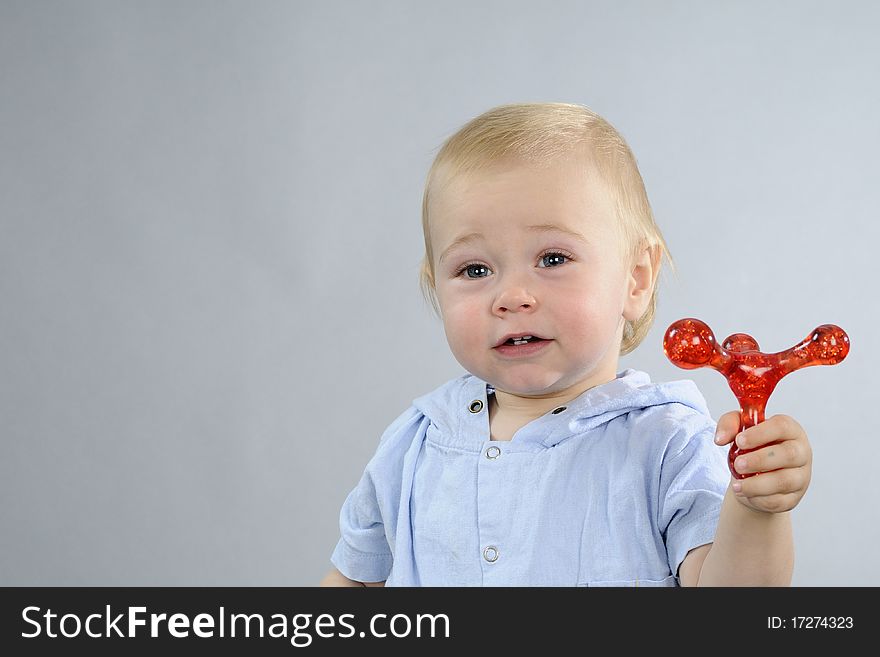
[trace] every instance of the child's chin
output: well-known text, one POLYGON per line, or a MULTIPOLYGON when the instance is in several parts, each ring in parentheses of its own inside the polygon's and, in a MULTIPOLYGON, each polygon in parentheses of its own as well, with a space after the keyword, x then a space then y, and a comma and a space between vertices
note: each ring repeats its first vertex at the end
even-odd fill
POLYGON ((519 377, 515 379, 510 379, 502 377, 497 383, 493 384, 497 390, 510 394, 526 397, 538 397, 553 393, 564 388, 564 386, 559 385, 559 378, 543 376, 544 377, 519 377))

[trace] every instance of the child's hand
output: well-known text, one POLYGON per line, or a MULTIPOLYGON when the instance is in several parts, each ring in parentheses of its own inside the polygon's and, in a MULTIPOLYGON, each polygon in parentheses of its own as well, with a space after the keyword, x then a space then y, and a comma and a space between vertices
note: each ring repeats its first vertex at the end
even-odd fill
POLYGON ((754 510, 775 513, 789 511, 797 505, 805 493, 811 478, 812 451, 805 432, 798 422, 788 416, 776 415, 740 433, 741 415, 738 410, 722 415, 718 422, 715 441, 720 445, 729 445, 735 438, 739 449, 755 449, 755 451, 739 456, 734 463, 735 470, 741 474, 760 473, 756 476, 733 480, 732 485, 737 501, 754 510))

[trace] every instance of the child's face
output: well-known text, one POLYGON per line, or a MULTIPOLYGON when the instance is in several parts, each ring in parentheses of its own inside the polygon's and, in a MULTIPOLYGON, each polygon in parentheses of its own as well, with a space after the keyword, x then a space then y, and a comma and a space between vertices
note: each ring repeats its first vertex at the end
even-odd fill
POLYGON ((456 359, 468 371, 505 392, 527 396, 549 395, 574 387, 583 390, 615 378, 624 319, 636 319, 644 308, 632 298, 633 279, 617 224, 612 199, 589 165, 570 158, 540 170, 523 164, 499 166, 456 179, 432 204, 430 229, 433 248, 436 290, 448 342, 456 359), (532 346, 508 348, 516 353, 504 353, 495 347, 508 335, 530 335, 548 339, 536 351, 532 346), (462 243, 457 240, 475 233, 480 234, 462 243))

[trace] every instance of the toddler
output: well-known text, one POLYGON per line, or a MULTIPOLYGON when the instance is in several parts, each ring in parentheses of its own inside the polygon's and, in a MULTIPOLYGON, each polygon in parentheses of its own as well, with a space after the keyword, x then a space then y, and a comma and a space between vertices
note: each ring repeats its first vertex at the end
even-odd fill
POLYGON ((693 381, 653 383, 643 371, 618 369, 619 356, 632 351, 648 333, 655 312, 657 275, 668 251, 653 216, 635 159, 621 135, 605 120, 581 105, 555 103, 502 105, 473 119, 445 142, 428 173, 423 204, 424 255, 421 284, 442 320, 450 349, 467 373, 420 397, 386 429, 358 484, 346 499, 340 514, 341 534, 322 585, 457 586, 757 586, 790 584, 794 558, 789 512, 803 496, 810 481, 812 455, 806 434, 795 420, 781 415, 741 432, 739 410, 724 414, 716 425, 693 381), (737 472, 761 474, 733 480, 727 467, 725 446, 735 439, 741 448, 756 449, 736 461, 737 472))

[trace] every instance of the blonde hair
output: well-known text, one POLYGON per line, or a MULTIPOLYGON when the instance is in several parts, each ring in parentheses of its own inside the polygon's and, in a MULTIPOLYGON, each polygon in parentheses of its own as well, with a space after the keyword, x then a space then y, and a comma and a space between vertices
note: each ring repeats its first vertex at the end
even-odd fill
MULTIPOLYGON (((568 103, 529 103, 498 106, 471 120, 445 141, 437 154, 427 175, 422 208, 422 223, 426 250, 420 269, 420 283, 423 294, 439 318, 440 310, 437 300, 429 226, 429 209, 431 198, 456 178, 506 160, 524 161, 536 165, 546 165, 558 158, 569 155, 586 146, 595 169, 615 200, 617 214, 630 260, 647 247, 661 256, 655 260, 658 269, 664 257, 674 267, 670 253, 655 222, 636 160, 624 139, 610 123, 586 107, 568 103)), ((657 289, 656 283, 647 310, 638 320, 625 322, 620 354, 627 354, 640 344, 648 332, 655 316, 657 289)))

